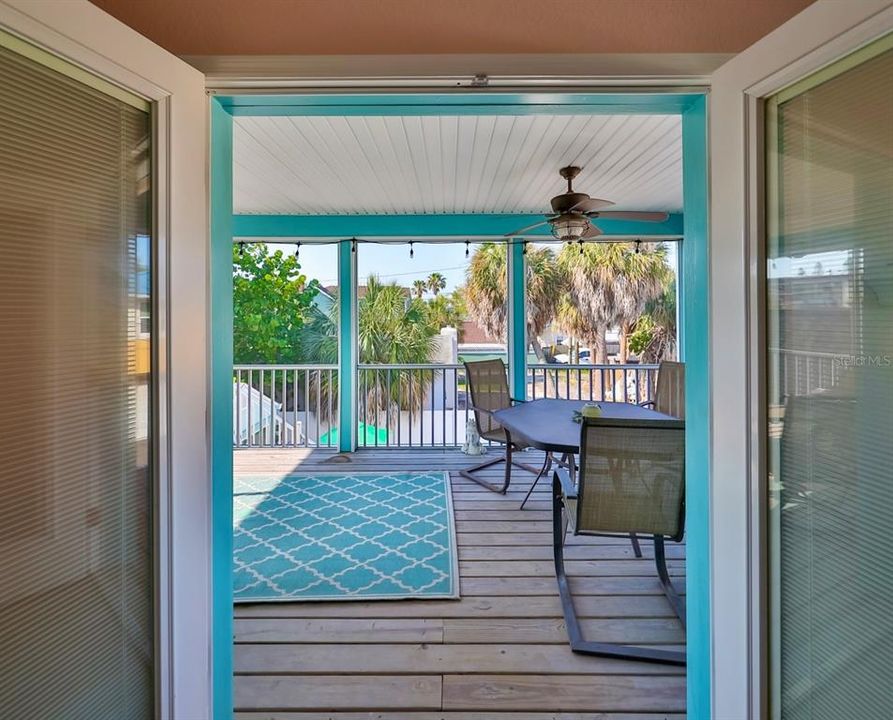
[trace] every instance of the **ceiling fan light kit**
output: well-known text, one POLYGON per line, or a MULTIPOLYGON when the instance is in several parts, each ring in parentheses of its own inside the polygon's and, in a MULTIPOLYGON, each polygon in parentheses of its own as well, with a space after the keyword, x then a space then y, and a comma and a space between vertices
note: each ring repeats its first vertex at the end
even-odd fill
POLYGON ((507 234, 507 238, 523 235, 536 228, 549 224, 553 237, 564 242, 584 241, 603 234, 602 230, 592 223, 599 218, 653 222, 663 222, 669 217, 667 212, 609 211, 603 210, 614 205, 612 201, 590 197, 587 193, 575 192, 573 188, 573 181, 582 170, 579 166, 568 166, 560 169, 559 173, 567 182, 567 191, 552 198, 550 202, 552 211, 544 220, 507 234))

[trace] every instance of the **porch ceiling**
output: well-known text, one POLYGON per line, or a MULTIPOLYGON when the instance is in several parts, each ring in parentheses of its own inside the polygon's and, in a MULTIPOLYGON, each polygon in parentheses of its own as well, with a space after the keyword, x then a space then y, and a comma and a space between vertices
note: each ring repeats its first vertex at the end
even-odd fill
POLYGON ((352 214, 377 215, 477 213, 543 213, 550 197, 565 190, 557 169, 572 163, 584 168, 574 188, 616 202, 616 209, 680 211, 682 207, 681 124, 679 115, 541 115, 507 116, 457 116, 301 116, 235 117, 233 122, 234 184, 234 213, 243 214, 338 215, 352 214))

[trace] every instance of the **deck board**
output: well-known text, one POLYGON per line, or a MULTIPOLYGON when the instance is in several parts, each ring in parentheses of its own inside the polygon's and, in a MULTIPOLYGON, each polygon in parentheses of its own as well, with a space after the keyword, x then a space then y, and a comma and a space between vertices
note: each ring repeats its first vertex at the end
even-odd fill
MULTIPOLYGON (((420 468, 450 471, 456 517, 462 599, 458 601, 420 601, 240 604, 234 608, 236 720, 548 720, 681 720, 685 710, 684 669, 619 660, 578 656, 569 650, 552 567, 549 486, 541 481, 524 511, 518 510, 532 477, 516 469, 511 490, 501 497, 458 475, 458 470, 474 463, 454 450, 363 450, 345 459, 331 451, 254 449, 235 452, 235 473, 284 475, 311 472, 411 471, 420 468)), ((650 646, 684 647, 685 633, 663 597, 654 570, 652 544, 642 539, 643 559, 636 559, 625 538, 570 538, 567 565, 584 631, 590 638, 650 646)), ((669 544, 669 569, 684 591, 684 545, 669 544)), ((497 483, 502 473, 497 466, 484 474, 497 483)), ((524 460, 537 466, 542 456, 531 452, 524 460)))

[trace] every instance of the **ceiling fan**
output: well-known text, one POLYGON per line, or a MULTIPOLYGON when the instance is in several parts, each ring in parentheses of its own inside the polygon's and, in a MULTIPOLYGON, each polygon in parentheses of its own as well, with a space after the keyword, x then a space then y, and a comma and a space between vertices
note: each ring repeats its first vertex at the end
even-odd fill
POLYGON ((572 185, 574 178, 581 172, 581 168, 576 166, 567 166, 559 170, 560 175, 567 180, 567 191, 551 199, 552 213, 545 216, 547 219, 504 235, 510 237, 526 234, 531 230, 546 224, 550 225, 554 237, 562 241, 574 242, 596 237, 604 233, 592 221, 604 218, 653 222, 662 222, 668 219, 668 213, 664 212, 617 211, 603 210, 614 205, 611 201, 591 197, 587 194, 574 191, 572 185))

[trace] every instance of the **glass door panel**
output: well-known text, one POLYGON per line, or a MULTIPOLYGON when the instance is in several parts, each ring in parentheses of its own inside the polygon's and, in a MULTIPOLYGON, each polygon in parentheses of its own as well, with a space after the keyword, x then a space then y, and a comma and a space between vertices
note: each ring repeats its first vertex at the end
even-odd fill
POLYGON ((770 706, 775 719, 893 718, 893 555, 890 551, 893 517, 893 169, 893 45, 886 39, 770 100, 767 110, 767 313, 770 650, 770 706))
POLYGON ((83 70, 67 70, 54 58, 0 36, 0 398, 0 684, 0 715, 11 718, 153 718, 155 705, 153 453, 152 412, 152 244, 151 134, 149 105, 115 88, 111 95, 86 82, 83 70))

